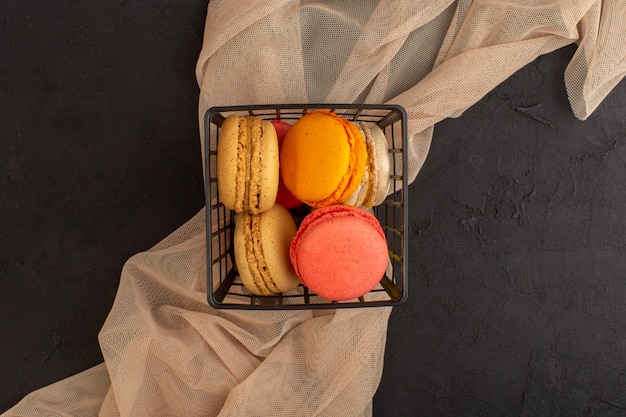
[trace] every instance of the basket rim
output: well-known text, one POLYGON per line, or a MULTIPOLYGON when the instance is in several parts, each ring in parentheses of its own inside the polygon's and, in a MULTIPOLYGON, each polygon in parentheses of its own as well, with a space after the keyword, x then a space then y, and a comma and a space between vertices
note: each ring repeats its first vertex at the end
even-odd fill
MULTIPOLYGON (((288 104, 261 104, 212 106, 205 111, 204 122, 203 141, 205 145, 204 183, 205 189, 206 228, 205 232, 207 247, 207 269, 206 275, 207 283, 207 301, 210 306, 217 309, 278 311, 285 310, 305 310, 380 307, 391 307, 405 303, 408 299, 408 257, 409 251, 408 226, 408 202, 406 198, 408 192, 407 165, 407 112, 401 105, 390 103, 383 104, 333 103, 290 103, 288 104), (358 119, 362 111, 371 110, 388 110, 387 115, 382 115, 378 123, 386 118, 385 124, 390 125, 399 121, 402 129, 401 147, 402 173, 401 185, 402 201, 402 248, 401 275, 400 280, 402 284, 401 293, 398 297, 382 300, 335 302, 330 300, 326 303, 314 303, 284 304, 281 299, 277 304, 254 304, 255 298, 276 300, 282 298, 282 294, 264 297, 252 296, 249 304, 230 302, 224 302, 224 297, 218 299, 214 285, 211 260, 208 250, 211 246, 212 235, 211 230, 212 209, 211 192, 211 180, 209 171, 211 150, 208 141, 210 137, 210 127, 215 124, 218 129, 225 117, 220 113, 248 112, 252 115, 254 111, 275 111, 279 119, 281 110, 302 110, 303 115, 309 110, 320 110, 333 111, 344 110, 359 110, 355 115, 354 121, 358 119)), ((308 289, 304 288, 305 295, 295 295, 295 297, 303 297, 308 300, 308 289)), ((272 114, 257 114, 262 117, 270 117, 272 114)), ((242 297, 251 297, 243 293, 242 297)))

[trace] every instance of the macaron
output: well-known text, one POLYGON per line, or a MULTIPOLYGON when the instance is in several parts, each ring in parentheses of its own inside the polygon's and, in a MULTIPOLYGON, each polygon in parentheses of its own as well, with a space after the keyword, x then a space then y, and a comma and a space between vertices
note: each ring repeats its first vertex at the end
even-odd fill
POLYGON ((238 213, 248 211, 257 214, 268 210, 275 204, 279 180, 279 151, 276 131, 271 123, 257 116, 229 115, 223 122, 220 128, 217 147, 217 180, 219 197, 224 206, 238 213))
POLYGON ((325 111, 316 111, 304 114, 287 132, 280 152, 280 172, 286 186, 296 198, 312 207, 317 208, 344 202, 355 192, 363 177, 367 161, 366 143, 363 135, 354 123, 331 112, 325 111))
POLYGON ((384 201, 388 194, 391 182, 391 162, 388 143, 385 135, 381 128, 374 123, 368 122, 357 122, 356 124, 363 133, 367 149, 368 161, 363 178, 357 190, 343 203, 348 205, 361 206, 369 208, 379 205, 384 201))
MULTIPOLYGON (((276 203, 281 205, 288 209, 296 208, 300 206, 304 203, 296 198, 285 185, 282 176, 279 180, 278 190, 276 199, 276 203)), ((270 121, 276 130, 279 148, 279 154, 282 147, 286 133, 292 126, 289 124, 280 120, 272 120, 270 121)))
POLYGON ((386 237, 380 224, 374 215, 364 209, 345 205, 332 205, 312 211, 302 222, 290 246, 290 259, 296 273, 304 285, 317 295, 333 301, 343 301, 357 298, 371 291, 381 280, 385 273, 389 258, 386 237))
POLYGON ((287 209, 277 203, 269 210, 259 214, 253 214, 249 212, 242 212, 236 216, 233 243, 236 267, 243 285, 252 293, 258 295, 269 295, 291 291, 298 286, 300 282, 290 261, 289 252, 291 242, 296 233, 296 225, 287 209))

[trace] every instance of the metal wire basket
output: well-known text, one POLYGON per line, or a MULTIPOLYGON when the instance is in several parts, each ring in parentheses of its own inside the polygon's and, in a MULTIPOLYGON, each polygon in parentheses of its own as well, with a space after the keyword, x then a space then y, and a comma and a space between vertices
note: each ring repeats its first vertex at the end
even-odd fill
POLYGON ((206 111, 204 124, 206 220, 207 266, 207 301, 213 307, 219 309, 250 309, 269 310, 372 307, 397 305, 406 301, 408 294, 407 289, 408 273, 407 268, 408 240, 406 234, 408 228, 407 185, 407 160, 405 151, 407 143, 407 119, 405 110, 401 106, 390 105, 313 104, 269 105, 214 107, 206 111), (357 299, 339 302, 331 301, 318 296, 301 284, 291 292, 269 296, 258 296, 251 293, 241 283, 234 259, 233 238, 235 214, 221 203, 217 188, 217 146, 222 122, 231 114, 254 115, 269 120, 280 120, 292 124, 305 114, 317 110, 330 111, 351 121, 364 121, 376 123, 384 132, 388 140, 392 166, 391 193, 385 201, 372 209, 382 226, 388 243, 389 261, 386 273, 381 278, 380 284, 370 292, 357 299))

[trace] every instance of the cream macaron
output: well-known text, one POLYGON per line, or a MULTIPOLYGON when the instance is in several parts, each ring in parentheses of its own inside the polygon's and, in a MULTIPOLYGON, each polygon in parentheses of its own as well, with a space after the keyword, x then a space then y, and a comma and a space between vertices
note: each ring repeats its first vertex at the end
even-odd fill
POLYGON ((224 206, 238 213, 246 211, 253 213, 260 213, 268 210, 275 204, 279 182, 279 149, 276 131, 271 123, 256 116, 230 115, 223 122, 219 132, 217 148, 217 178, 219 197, 224 206))
POLYGON ((344 203, 345 205, 358 206, 369 208, 379 205, 384 201, 388 194, 391 182, 391 161, 388 143, 385 135, 381 128, 374 123, 368 122, 357 122, 356 124, 363 133, 366 144, 368 160, 363 178, 357 189, 344 203))
POLYGON ((259 214, 245 212, 237 214, 233 240, 235 261, 240 278, 244 286, 252 293, 258 295, 270 295, 287 292, 296 288, 300 282, 290 261, 289 253, 291 242, 297 232, 296 225, 290 213, 281 204, 276 204, 269 210, 259 214))

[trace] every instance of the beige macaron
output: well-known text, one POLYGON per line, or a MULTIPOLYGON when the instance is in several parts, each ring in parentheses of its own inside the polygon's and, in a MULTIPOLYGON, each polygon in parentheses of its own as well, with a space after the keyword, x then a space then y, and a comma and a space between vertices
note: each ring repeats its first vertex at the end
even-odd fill
POLYGON ((224 121, 219 131, 217 150, 217 178, 219 197, 224 206, 238 213, 246 211, 253 213, 260 213, 270 209, 275 204, 279 181, 279 152, 278 141, 275 129, 271 123, 256 116, 229 115, 224 121))
POLYGON ((289 255, 290 244, 297 231, 296 225, 290 213, 283 206, 276 204, 269 210, 259 214, 244 212, 237 215, 233 239, 235 260, 241 281, 250 292, 257 295, 270 295, 287 292, 296 288, 300 282, 292 266, 289 255))
POLYGON ((357 189, 344 204, 349 205, 370 208, 381 204, 388 195, 391 181, 391 162, 388 143, 385 135, 381 128, 374 123, 368 122, 357 122, 356 124, 362 132, 366 142, 368 161, 365 174, 357 189))

